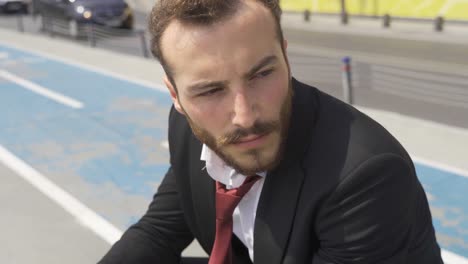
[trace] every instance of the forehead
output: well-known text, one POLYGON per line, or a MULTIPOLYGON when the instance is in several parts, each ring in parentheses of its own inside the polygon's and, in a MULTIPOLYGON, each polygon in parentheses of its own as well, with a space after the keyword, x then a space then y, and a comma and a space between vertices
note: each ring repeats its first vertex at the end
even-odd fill
POLYGON ((208 64, 234 62, 239 59, 247 64, 251 63, 255 63, 255 57, 262 58, 272 53, 272 49, 280 47, 277 35, 276 24, 273 16, 269 10, 261 4, 256 1, 246 1, 240 4, 235 14, 210 25, 198 25, 183 23, 179 21, 175 20, 170 23, 164 33, 161 39, 161 50, 165 60, 171 69, 173 75, 185 75, 195 69, 202 70, 204 66, 212 66, 208 64))

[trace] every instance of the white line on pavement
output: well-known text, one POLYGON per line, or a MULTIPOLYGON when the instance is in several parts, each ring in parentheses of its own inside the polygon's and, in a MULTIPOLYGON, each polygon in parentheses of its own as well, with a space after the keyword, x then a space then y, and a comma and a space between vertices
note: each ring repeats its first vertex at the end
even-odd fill
POLYGON ((1 162, 15 172, 21 177, 36 188, 46 196, 55 202, 78 220, 84 227, 88 228, 105 241, 111 244, 115 243, 122 235, 122 231, 121 231, 109 222, 97 214, 70 194, 55 184, 36 170, 17 157, 1 145, 0 146, 0 162, 1 162))
POLYGON ((468 171, 466 171, 460 168, 458 168, 441 163, 426 159, 418 157, 411 155, 412 158, 414 162, 429 166, 430 167, 434 168, 448 172, 468 178, 468 171))
POLYGON ((169 142, 166 140, 162 142, 161 141, 160 146, 161 146, 166 149, 169 149, 169 142))
POLYGON ((442 248, 441 252, 443 260, 445 264, 468 264, 468 259, 466 258, 451 252, 443 249, 442 248))
MULTIPOLYGON (((134 83, 153 90, 164 92, 168 92, 164 85, 152 83, 152 82, 135 78, 130 77, 99 67, 89 64, 58 56, 51 53, 32 49, 24 46, 20 47, 4 42, 0 39, 0 44, 8 47, 14 49, 33 54, 34 55, 52 60, 58 61, 62 63, 83 69, 87 71, 90 71, 112 77, 117 79, 126 81, 134 83)), ((155 67, 159 67, 156 61, 155 62, 155 67)))
POLYGON ((3 78, 7 80, 15 83, 31 91, 46 97, 57 102, 73 108, 78 109, 83 108, 83 103, 71 98, 47 89, 39 85, 22 78, 4 70, 0 70, 0 78, 3 78))

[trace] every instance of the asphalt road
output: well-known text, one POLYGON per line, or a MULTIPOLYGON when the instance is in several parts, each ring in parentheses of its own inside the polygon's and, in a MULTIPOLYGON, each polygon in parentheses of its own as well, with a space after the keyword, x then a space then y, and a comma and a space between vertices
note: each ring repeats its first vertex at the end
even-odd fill
POLYGON ((313 47, 320 47, 344 51, 357 52, 361 52, 414 59, 415 60, 427 60, 442 63, 456 64, 468 66, 467 56, 468 52, 468 42, 466 45, 451 43, 447 43, 433 42, 421 40, 411 40, 377 36, 355 35, 342 34, 330 32, 314 32, 297 29, 287 28, 284 35, 293 43, 313 47))
MULTIPOLYGON (((468 128, 468 60, 467 62, 468 45, 419 40, 411 40, 378 36, 360 35, 307 31, 285 26, 285 35, 289 42, 288 52, 293 74, 298 79, 342 99, 342 72, 341 57, 352 56, 353 95, 355 104, 374 108, 387 110, 454 126, 468 128)), ((133 34, 121 35, 101 33, 96 43, 96 47, 139 56, 143 55, 141 37, 133 34)), ((41 34, 38 30, 40 21, 27 17, 23 20, 25 31, 41 34)), ((0 26, 15 29, 18 24, 15 16, 2 16, 0 20, 0 26)), ((144 30, 147 26, 147 16, 142 13, 136 13, 135 28, 144 30)), ((69 39, 73 41, 79 41, 88 46, 87 39, 69 39)), ((150 41, 147 33, 145 43, 150 41)), ((66 37, 64 34, 57 37, 66 37)))

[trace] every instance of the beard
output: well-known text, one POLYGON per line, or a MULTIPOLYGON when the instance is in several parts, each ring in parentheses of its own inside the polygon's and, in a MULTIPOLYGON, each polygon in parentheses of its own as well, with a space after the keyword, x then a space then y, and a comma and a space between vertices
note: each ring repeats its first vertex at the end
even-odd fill
POLYGON ((234 169, 239 173, 245 175, 253 175, 260 172, 274 170, 282 159, 288 131, 291 112, 293 91, 291 78, 289 78, 288 89, 287 95, 281 105, 280 114, 277 120, 266 120, 264 121, 258 120, 249 128, 238 128, 217 138, 212 134, 206 130, 200 127, 192 121, 187 114, 186 117, 194 135, 203 143, 205 144, 213 151, 229 166, 234 169), (250 135, 269 135, 277 133, 278 139, 276 150, 269 157, 260 149, 252 149, 237 155, 230 153, 226 150, 230 145, 238 143, 243 137, 250 135), (240 155, 242 155, 249 160, 248 164, 241 161, 240 155))

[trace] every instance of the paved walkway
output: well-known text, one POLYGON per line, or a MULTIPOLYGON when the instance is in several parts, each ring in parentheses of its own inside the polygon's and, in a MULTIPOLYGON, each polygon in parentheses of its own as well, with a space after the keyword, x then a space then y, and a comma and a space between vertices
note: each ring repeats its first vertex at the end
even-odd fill
POLYGON ((77 222, 75 218, 45 196, 30 184, 26 184, 17 174, 4 167, 0 161, 0 173, 1 177, 0 192, 0 206, 2 210, 2 216, 0 220, 0 229, 2 230, 0 256, 0 263, 24 264, 29 263, 46 264, 60 264, 67 263, 72 264, 95 263, 99 260, 99 254, 95 253, 107 251, 109 245, 84 226, 77 222))

